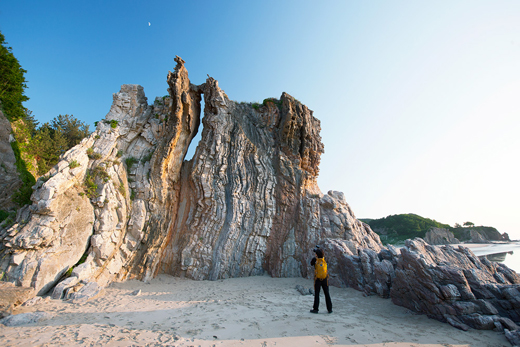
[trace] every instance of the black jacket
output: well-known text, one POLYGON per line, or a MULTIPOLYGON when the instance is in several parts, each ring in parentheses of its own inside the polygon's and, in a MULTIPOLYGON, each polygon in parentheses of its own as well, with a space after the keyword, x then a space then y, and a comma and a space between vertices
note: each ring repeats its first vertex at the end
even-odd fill
POLYGON ((312 265, 310 266, 315 266, 316 261, 316 257, 313 257, 310 263, 312 265))

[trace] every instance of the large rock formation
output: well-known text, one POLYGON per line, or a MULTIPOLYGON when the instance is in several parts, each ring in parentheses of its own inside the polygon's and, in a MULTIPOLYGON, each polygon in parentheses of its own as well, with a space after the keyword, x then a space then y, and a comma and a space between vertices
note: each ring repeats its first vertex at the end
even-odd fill
POLYGON ((461 246, 456 249, 450 246, 431 246, 418 237, 414 240, 407 240, 405 246, 398 250, 391 246, 384 248, 379 252, 358 248, 357 254, 350 254, 339 240, 326 240, 324 245, 335 257, 335 263, 331 264, 337 269, 337 280, 364 292, 368 295, 375 294, 391 299, 395 304, 406 307, 413 311, 426 314, 430 317, 450 324, 465 331, 471 327, 477 329, 517 330, 520 319, 520 276, 505 265, 478 258, 467 248, 461 246))
POLYGON ((476 243, 487 243, 495 241, 511 242, 507 233, 501 233, 496 229, 492 227, 480 226, 473 226, 471 227, 458 227, 453 229, 454 234, 457 235, 458 239, 465 242, 476 243))
POLYGON ((16 168, 16 158, 9 142, 13 141, 11 125, 9 121, 0 110, 0 210, 8 210, 16 207, 11 198, 14 192, 19 189, 22 183, 16 168))
POLYGON ((285 93, 279 99, 266 99, 262 105, 233 102, 219 87, 217 81, 210 77, 201 85, 191 85, 183 60, 177 57, 175 71, 168 74, 169 96, 157 99, 149 106, 141 86, 123 85, 105 119, 99 122, 94 133, 63 155, 59 163, 35 185, 31 205, 18 212, 16 223, 7 229, 0 230, 0 266, 7 278, 18 286, 32 287, 40 295, 52 290, 53 298, 70 298, 79 302, 99 294, 108 283, 131 278, 147 280, 161 272, 196 279, 216 279, 268 273, 272 276, 313 276, 309 261, 316 243, 326 250, 331 285, 354 287, 365 292, 391 298, 395 303, 459 326, 515 328, 520 316, 517 310, 519 276, 506 267, 479 260, 468 249, 438 248, 427 245, 421 240, 409 241, 404 249, 385 248, 368 225, 357 220, 341 192, 332 191, 322 195, 316 183, 321 153, 320 123, 306 106, 285 93), (192 160, 184 161, 185 154, 201 123, 201 96, 205 101, 202 136, 192 160))
POLYGON ((439 247, 427 245, 423 240, 417 239, 413 241, 408 240, 399 257, 395 269, 395 277, 392 282, 391 293, 392 302, 407 307, 415 311, 425 313, 431 317, 464 328, 460 323, 479 329, 493 329, 497 327, 512 329, 517 328, 513 321, 520 322, 520 276, 504 265, 488 261, 485 257, 481 260, 472 253, 468 248, 462 247, 455 249, 450 246, 439 247))
POLYGON ((273 276, 310 276, 308 261, 314 245, 327 238, 339 238, 353 253, 359 247, 380 251, 382 245, 378 236, 355 218, 342 193, 321 194, 316 182, 320 158, 323 148, 319 134, 321 125, 309 109, 286 93, 278 100, 269 98, 262 106, 232 102, 211 77, 202 85, 191 85, 183 60, 177 57, 177 68, 168 74, 169 97, 156 98, 153 105, 148 105, 142 87, 135 85, 123 85, 105 119, 98 123, 95 133, 65 154, 49 174, 37 181, 32 199, 34 203, 20 213, 16 224, 0 233, 2 269, 16 285, 32 286, 40 296, 53 288, 53 297, 74 297, 83 295, 85 284, 95 282, 102 287, 110 282, 129 278, 148 279, 160 272, 197 279, 211 279, 255 275, 267 272, 273 276), (205 100, 202 137, 192 161, 184 161, 184 156, 200 125, 200 104, 202 94, 205 100))
POLYGON ((426 234, 424 240, 428 243, 432 245, 438 245, 457 244, 461 242, 455 237, 453 233, 448 230, 444 228, 431 228, 426 234))

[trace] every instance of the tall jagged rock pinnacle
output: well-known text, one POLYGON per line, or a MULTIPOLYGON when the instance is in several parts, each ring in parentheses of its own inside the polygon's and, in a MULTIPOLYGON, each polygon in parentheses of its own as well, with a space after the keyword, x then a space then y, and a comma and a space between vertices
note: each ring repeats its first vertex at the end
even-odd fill
POLYGON ((353 251, 358 247, 380 250, 381 244, 377 235, 355 218, 341 192, 321 193, 316 183, 323 146, 320 135, 320 123, 307 107, 284 92, 280 99, 266 99, 263 105, 234 102, 220 89, 216 80, 210 77, 201 85, 191 85, 183 60, 176 56, 177 67, 167 77, 169 96, 155 99, 149 106, 141 86, 123 85, 105 119, 99 123, 94 133, 62 156, 60 162, 43 178, 38 181, 32 198, 34 204, 22 211, 16 224, 1 232, 2 269, 10 280, 19 285, 33 286, 40 295, 57 285, 54 295, 71 297, 87 283, 94 282, 101 287, 111 282, 131 278, 147 280, 161 272, 197 279, 213 279, 255 275, 267 272, 274 276, 309 276, 308 260, 313 246, 327 238, 344 238, 353 251), (192 160, 184 161, 188 147, 199 129, 202 93, 205 102, 202 137, 192 160), (64 275, 72 268, 71 276, 64 275))

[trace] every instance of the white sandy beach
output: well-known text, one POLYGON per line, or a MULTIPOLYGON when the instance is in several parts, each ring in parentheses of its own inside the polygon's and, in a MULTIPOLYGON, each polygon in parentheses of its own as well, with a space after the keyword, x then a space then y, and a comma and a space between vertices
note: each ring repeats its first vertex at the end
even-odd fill
POLYGON ((330 288, 335 312, 331 314, 326 313, 323 296, 319 314, 310 314, 314 296, 303 296, 294 288, 298 284, 311 288, 313 281, 300 278, 283 278, 279 279, 263 276, 212 281, 196 281, 161 275, 148 284, 138 281, 115 283, 108 287, 103 296, 82 304, 73 304, 65 301, 48 299, 30 307, 18 307, 15 312, 45 311, 51 314, 50 318, 26 326, 10 327, 0 327, 1 346, 296 346, 300 347, 337 345, 348 346, 414 346, 418 347, 435 346, 458 346, 486 347, 511 346, 503 334, 491 331, 470 330, 465 332, 422 315, 417 315, 404 308, 393 305, 389 299, 383 299, 376 296, 364 297, 362 293, 350 288, 330 288), (131 293, 139 289, 141 294, 136 296, 131 293))

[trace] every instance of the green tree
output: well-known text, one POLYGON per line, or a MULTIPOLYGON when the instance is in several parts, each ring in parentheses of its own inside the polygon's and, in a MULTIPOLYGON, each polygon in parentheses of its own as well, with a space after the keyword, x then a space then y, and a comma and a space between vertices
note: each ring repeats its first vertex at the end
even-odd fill
POLYGON ((59 115, 49 123, 45 123, 40 127, 30 111, 21 104, 29 99, 25 95, 26 83, 25 76, 26 70, 22 69, 19 62, 12 53, 12 48, 8 47, 4 36, 0 33, 0 106, 11 124, 16 141, 11 143, 16 159, 16 165, 23 183, 19 191, 14 193, 13 200, 21 206, 30 203, 30 198, 35 180, 33 174, 43 175, 51 169, 59 160, 60 155, 80 142, 84 137, 89 135, 89 126, 70 115, 59 115))
POLYGON ((463 226, 468 227, 473 227, 474 225, 475 224, 469 221, 468 221, 464 223, 463 222, 463 226))
POLYGON ((28 170, 27 163, 23 160, 21 144, 26 144, 31 139, 31 133, 35 128, 37 124, 29 111, 21 104, 29 98, 24 94, 27 87, 25 77, 26 70, 22 69, 18 61, 12 52, 12 48, 7 46, 4 35, 0 31, 0 105, 6 118, 13 124, 13 130, 16 129, 15 137, 17 141, 12 142, 11 146, 14 152, 16 160, 16 166, 23 184, 18 191, 14 193, 12 198, 14 202, 21 206, 30 203, 30 196, 32 193, 32 186, 35 182, 34 176, 28 170), (19 140, 25 141, 23 143, 19 140))
POLYGON ((425 234, 433 227, 450 229, 450 226, 445 224, 440 223, 434 220, 422 217, 415 214, 401 214, 399 215, 392 215, 379 219, 370 220, 368 224, 375 232, 380 233, 384 232, 386 239, 389 243, 402 241, 409 238, 420 237, 424 238, 425 234))
POLYGON ((44 123, 36 132, 28 148, 28 152, 36 159, 38 169, 37 171, 38 175, 42 175, 49 171, 59 160, 60 155, 64 153, 68 148, 67 141, 60 128, 55 129, 48 123, 44 123))
POLYGON ((22 68, 12 52, 12 48, 7 46, 4 35, 0 32, 0 98, 1 106, 5 115, 11 122, 20 119, 25 119, 26 113, 26 108, 21 104, 29 99, 25 94, 25 90, 27 87, 25 77, 24 75, 27 71, 22 68))
POLYGON ((60 115, 51 121, 52 127, 55 131, 61 132, 65 138, 67 142, 67 149, 71 148, 78 144, 84 138, 89 135, 89 125, 82 122, 76 118, 72 115, 65 114, 67 115, 60 115))
POLYGON ((61 155, 77 144, 85 137, 89 135, 88 126, 71 115, 59 115, 49 123, 45 123, 35 131, 27 148, 28 155, 35 159, 37 163, 37 175, 43 175, 50 170, 53 166, 57 164, 61 155))

